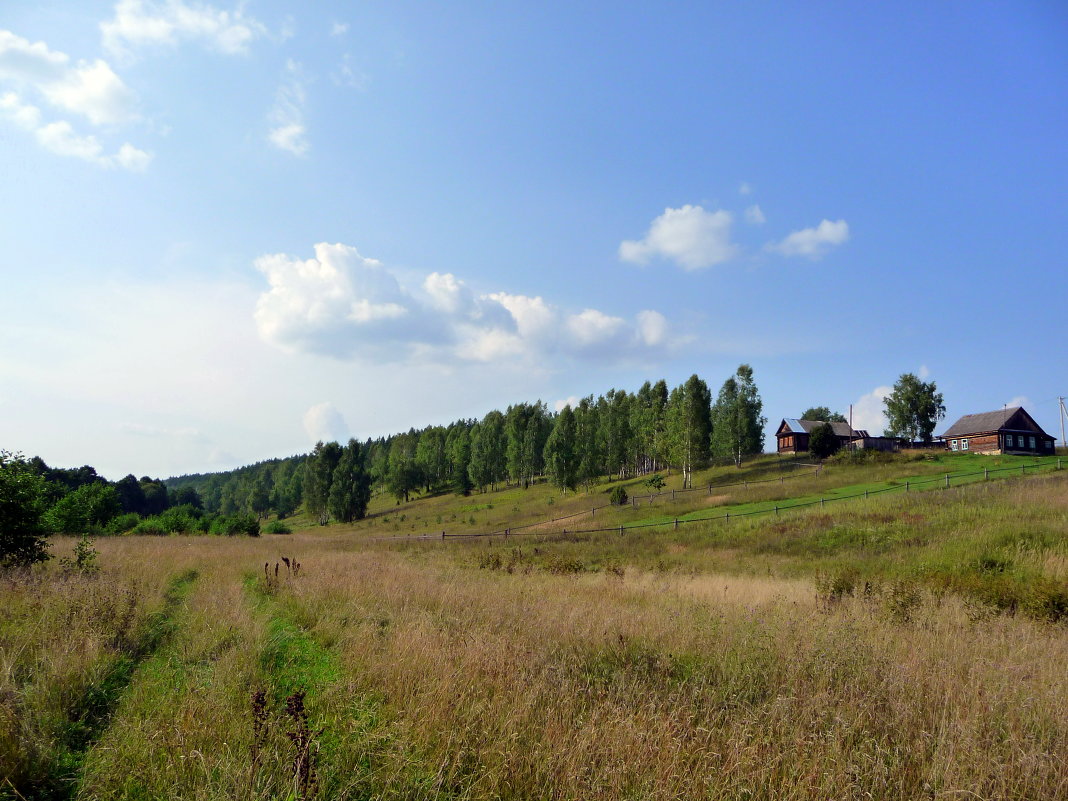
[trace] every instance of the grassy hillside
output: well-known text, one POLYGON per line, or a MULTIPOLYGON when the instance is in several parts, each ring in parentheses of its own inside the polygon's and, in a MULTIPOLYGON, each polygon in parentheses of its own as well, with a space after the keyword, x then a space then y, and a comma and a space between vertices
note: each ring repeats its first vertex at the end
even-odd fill
MULTIPOLYGON (((472 532, 599 505, 608 486, 565 498, 544 485, 473 497, 439 496, 400 506, 376 498, 375 518, 352 527, 308 527, 286 537, 112 537, 96 542, 102 571, 92 576, 65 575, 53 560, 37 577, 0 583, 0 798, 643 798, 783 799, 1068 798, 1068 470, 1020 476, 1013 460, 939 454, 870 464, 788 469, 781 482, 707 490, 707 486, 781 476, 775 457, 700 475, 700 492, 599 512, 594 519, 633 522, 735 509, 989 467, 1013 466, 1010 477, 905 494, 901 491, 763 515, 618 532, 565 534, 551 525, 524 536, 420 540, 384 538, 452 515, 472 532)), ((60 537, 53 550, 66 556, 75 542, 60 537)))

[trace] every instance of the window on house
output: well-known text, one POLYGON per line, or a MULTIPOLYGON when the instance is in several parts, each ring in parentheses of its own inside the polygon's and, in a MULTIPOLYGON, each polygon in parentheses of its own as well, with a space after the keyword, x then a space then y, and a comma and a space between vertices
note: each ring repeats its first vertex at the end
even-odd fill
POLYGON ((951 445, 951 449, 954 451, 958 450, 958 440, 956 439, 952 439, 950 445, 951 445))
POLYGON ((1033 436, 1029 436, 1029 448, 1033 450, 1036 449, 1036 438, 1033 436))
POLYGON ((1013 435, 1010 434, 1005 436, 1005 442, 1007 448, 1012 448, 1014 445, 1014 441, 1013 435))
POLYGON ((969 450, 969 439, 966 438, 961 440, 961 449, 964 450, 969 450))

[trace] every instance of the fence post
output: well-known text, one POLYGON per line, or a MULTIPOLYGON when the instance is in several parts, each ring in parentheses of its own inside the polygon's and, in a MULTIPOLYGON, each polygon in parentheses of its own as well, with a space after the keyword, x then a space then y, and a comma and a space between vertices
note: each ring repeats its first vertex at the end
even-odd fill
POLYGON ((673 502, 675 499, 675 491, 673 488, 671 491, 671 495, 673 502))
POLYGON ((636 502, 637 498, 635 497, 633 497, 631 498, 632 502, 632 508, 636 508, 636 502))
POLYGON ((674 529, 677 530, 678 528, 678 522, 679 524, 678 518, 675 518, 674 521, 674 529))
POLYGON ((591 517, 595 517, 596 507, 595 507, 591 509, 591 517))
POLYGON ((711 497, 712 491, 712 486, 710 483, 708 486, 708 493, 711 497))
POLYGON ((820 501, 821 505, 821 508, 824 508, 825 504, 825 499, 821 497, 820 501))
POLYGON ((619 532, 620 536, 622 536, 624 532, 624 528, 622 524, 621 524, 619 528, 619 532))
POLYGON ((726 520, 729 524, 730 515, 729 511, 727 512, 726 513, 726 520))
POLYGON ((1025 475, 1025 471, 1026 465, 1021 465, 1021 475, 1025 475))
POLYGON ((948 472, 945 477, 945 484, 946 488, 950 488, 950 475, 948 472))
POLYGON ((984 480, 988 480, 989 476, 989 469, 986 467, 984 467, 984 480))
POLYGON ((909 491, 910 484, 909 480, 906 480, 905 489, 906 493, 910 492, 909 491))
POLYGON ((779 507, 776 505, 775 504, 774 510, 776 515, 779 513, 779 507))
POLYGON ((508 537, 510 533, 510 529, 506 528, 505 531, 505 536, 508 537))
POLYGON ((744 489, 747 490, 748 488, 748 481, 746 480, 742 483, 744 483, 744 489))
POLYGON ((865 493, 864 495, 865 499, 868 499, 869 495, 868 491, 869 490, 865 489, 865 493))
POLYGON ((444 529, 441 534, 441 538, 444 540, 446 536, 444 529))
POLYGON ((784 483, 784 476, 780 475, 780 484, 783 485, 784 483))

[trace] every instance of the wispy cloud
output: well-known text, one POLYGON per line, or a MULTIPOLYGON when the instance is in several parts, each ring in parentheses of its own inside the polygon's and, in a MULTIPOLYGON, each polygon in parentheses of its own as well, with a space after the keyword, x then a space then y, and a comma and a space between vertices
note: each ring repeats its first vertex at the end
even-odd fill
POLYGON ((211 49, 227 54, 241 54, 247 52, 251 41, 266 34, 266 28, 257 20, 245 14, 241 4, 232 10, 224 10, 205 3, 187 3, 182 0, 165 0, 159 3, 148 0, 119 0, 114 9, 114 17, 100 24, 104 48, 113 54, 128 57, 136 50, 147 47, 173 47, 183 42, 198 42, 211 49))
POLYGON ((335 21, 331 24, 330 35, 336 37, 344 36, 349 31, 349 24, 347 23, 335 21))
POLYGON ((753 224, 762 224, 766 222, 766 218, 759 205, 755 204, 746 208, 745 213, 746 222, 753 224))
POLYGON ((849 226, 843 218, 835 222, 824 219, 815 227, 802 229, 793 232, 780 242, 769 244, 768 249, 786 256, 802 256, 814 260, 821 258, 831 249, 848 241, 850 235, 849 226))
POLYGON ((697 270, 728 261, 739 254, 739 248, 731 242, 732 215, 726 210, 707 211, 700 206, 685 205, 680 208, 667 208, 664 213, 653 220, 645 237, 639 240, 624 240, 619 247, 619 256, 622 260, 643 265, 656 257, 675 262, 686 270, 697 270))
POLYGON ((287 61, 284 79, 276 91, 275 103, 268 116, 269 120, 273 127, 268 131, 268 140, 276 147, 299 157, 305 157, 310 149, 304 117, 304 108, 306 100, 305 78, 300 65, 291 59, 287 61))

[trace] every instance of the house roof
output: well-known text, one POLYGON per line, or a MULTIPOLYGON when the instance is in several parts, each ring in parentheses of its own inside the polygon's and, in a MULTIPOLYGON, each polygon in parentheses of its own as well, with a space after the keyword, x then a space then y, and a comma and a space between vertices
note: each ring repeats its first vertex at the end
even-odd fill
POLYGON ((1010 407, 999 410, 963 416, 941 435, 944 438, 980 433, 997 431, 1009 427, 1008 425, 1017 414, 1021 413, 1024 419, 1017 421, 1018 425, 1012 427, 1012 430, 1026 430, 1046 434, 1022 407, 1010 407))
MULTIPOLYGON (((803 420, 792 418, 784 418, 783 423, 780 427, 780 432, 784 431, 783 425, 785 425, 785 431, 795 433, 806 433, 810 434, 817 428, 828 423, 821 421, 803 420)), ((852 430, 848 423, 842 422, 830 422, 832 429, 836 436, 843 437, 858 437, 867 436, 867 432, 852 430)))

